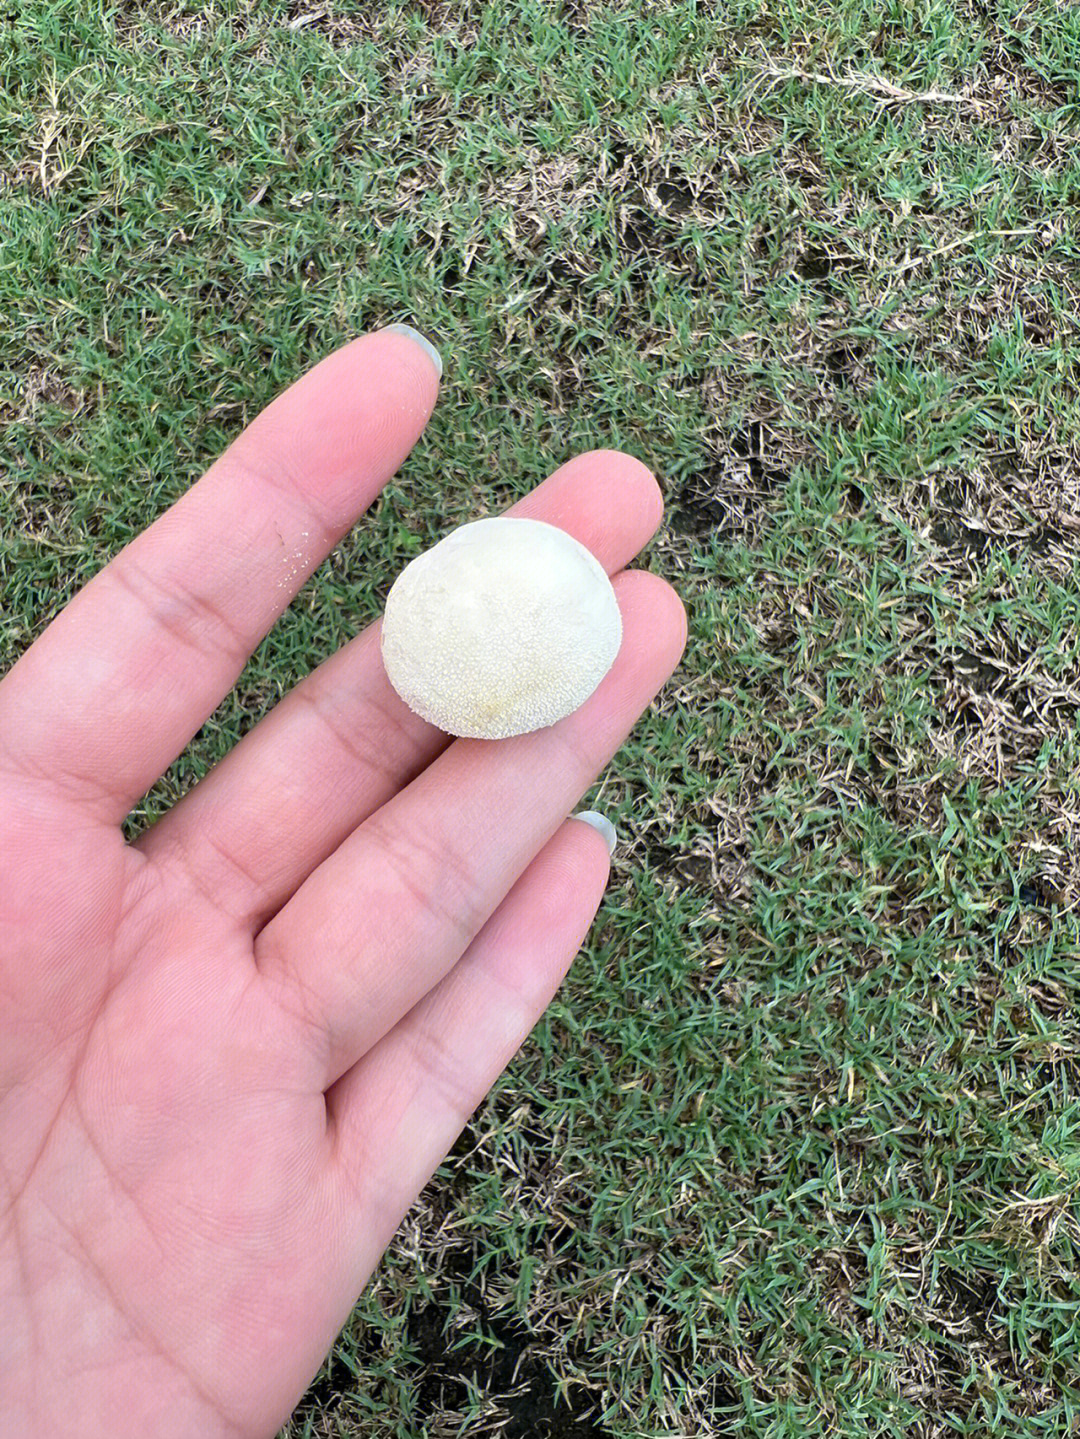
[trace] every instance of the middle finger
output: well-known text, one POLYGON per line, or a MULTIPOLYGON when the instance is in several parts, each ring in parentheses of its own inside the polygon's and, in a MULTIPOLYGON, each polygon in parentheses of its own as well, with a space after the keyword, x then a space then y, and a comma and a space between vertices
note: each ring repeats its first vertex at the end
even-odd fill
MULTIPOLYGON (((258 930, 358 825, 428 766, 449 743, 449 737, 411 712, 391 688, 382 663, 377 622, 332 655, 296 686, 212 771, 133 846, 168 872, 182 872, 245 927, 258 930)), ((507 512, 512 515, 543 520, 563 528, 593 553, 612 575, 626 565, 651 538, 662 516, 662 495, 647 467, 631 457, 615 451, 593 451, 572 458, 507 512)))

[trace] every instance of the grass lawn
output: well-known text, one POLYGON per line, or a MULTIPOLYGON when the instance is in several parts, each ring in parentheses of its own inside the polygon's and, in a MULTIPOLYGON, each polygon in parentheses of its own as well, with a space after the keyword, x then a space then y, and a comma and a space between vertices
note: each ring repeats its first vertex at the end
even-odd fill
POLYGON ((414 1208, 283 1439, 501 1435, 508 1439, 871 1439, 1053 1439, 1080 1431, 1080 231, 1080 8, 1053 0, 654 0, 592 5, 583 0, 24 0, 0 13, 0 661, 7 666, 99 565, 176 499, 247 419, 313 361, 360 330, 408 319, 436 338, 447 361, 441 399, 424 439, 366 521, 320 569, 254 657, 240 685, 128 822, 134 836, 203 774, 299 678, 374 616, 401 564, 455 524, 500 509, 581 448, 619 446, 656 469, 669 499, 666 526, 643 560, 676 584, 691 614, 684 666, 590 797, 624 835, 604 908, 563 992, 414 1208))

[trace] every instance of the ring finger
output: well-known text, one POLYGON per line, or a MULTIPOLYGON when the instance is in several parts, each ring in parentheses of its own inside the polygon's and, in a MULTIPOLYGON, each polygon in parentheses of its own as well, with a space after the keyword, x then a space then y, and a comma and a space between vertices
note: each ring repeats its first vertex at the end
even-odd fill
POLYGON ((459 739, 361 825, 316 870, 256 938, 255 959, 261 975, 283 1007, 302 1018, 321 1086, 326 1089, 447 974, 532 860, 566 818, 677 665, 686 639, 686 614, 674 590, 656 575, 628 570, 616 579, 615 588, 623 619, 623 645, 613 668, 581 708, 547 729, 499 741, 459 739))

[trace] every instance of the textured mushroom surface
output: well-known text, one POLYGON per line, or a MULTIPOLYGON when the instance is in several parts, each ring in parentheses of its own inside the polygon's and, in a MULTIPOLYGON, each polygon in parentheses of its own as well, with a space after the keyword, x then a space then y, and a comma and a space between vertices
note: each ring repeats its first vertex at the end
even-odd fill
POLYGON ((616 659, 622 636, 621 616, 611 583, 603 567, 585 547, 558 527, 528 518, 494 517, 461 526, 404 568, 389 592, 383 621, 382 655, 391 684, 410 709, 449 734, 486 739, 505 738, 549 726, 576 710, 595 690, 616 659))

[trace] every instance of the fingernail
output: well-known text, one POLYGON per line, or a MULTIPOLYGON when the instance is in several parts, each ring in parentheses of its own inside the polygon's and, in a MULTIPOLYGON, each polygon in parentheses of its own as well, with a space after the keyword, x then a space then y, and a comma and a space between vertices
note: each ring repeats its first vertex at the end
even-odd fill
POLYGON ((572 818, 583 821, 598 831, 604 839, 607 845, 609 854, 613 854, 618 841, 618 835, 615 826, 601 813, 594 811, 584 811, 574 814, 572 818))
POLYGON ((437 375, 441 378, 443 371, 443 365, 440 354, 433 344, 414 328, 405 324, 394 324, 386 327, 389 331, 403 335, 411 340, 424 350, 436 368, 437 375))

